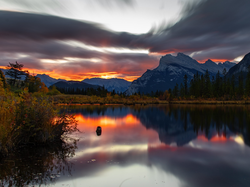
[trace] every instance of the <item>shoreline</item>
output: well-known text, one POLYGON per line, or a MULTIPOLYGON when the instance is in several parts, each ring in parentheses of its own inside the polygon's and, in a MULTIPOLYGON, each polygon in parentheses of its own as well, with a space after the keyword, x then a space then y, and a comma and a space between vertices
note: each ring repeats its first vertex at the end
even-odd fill
POLYGON ((182 100, 180 101, 173 101, 167 102, 169 101, 149 102, 146 101, 142 102, 132 102, 134 101, 128 102, 123 102, 118 103, 116 102, 109 102, 105 103, 101 102, 78 102, 80 103, 75 102, 71 103, 73 102, 64 103, 56 102, 54 104, 59 106, 72 105, 96 105, 100 106, 105 105, 122 105, 126 106, 131 105, 153 105, 151 104, 158 105, 186 105, 184 104, 190 105, 194 104, 201 105, 250 105, 250 101, 249 100, 245 101, 236 101, 238 100, 230 101, 218 101, 202 100, 204 101, 196 100, 182 100))

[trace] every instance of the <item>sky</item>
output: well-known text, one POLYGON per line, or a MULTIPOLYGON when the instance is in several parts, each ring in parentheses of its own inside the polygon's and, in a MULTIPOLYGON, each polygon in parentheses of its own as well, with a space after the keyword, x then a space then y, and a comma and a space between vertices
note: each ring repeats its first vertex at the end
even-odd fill
POLYGON ((0 0, 0 68, 6 67, 10 63, 18 62, 24 64, 24 69, 28 69, 31 74, 47 74, 54 78, 60 78, 70 80, 81 80, 94 77, 109 78, 121 78, 131 81, 139 77, 148 69, 153 69, 158 66, 160 57, 169 54, 175 55, 179 52, 189 55, 203 64, 209 58, 216 62, 233 61, 240 61, 244 55, 250 52, 250 10, 250 0, 140 0, 20 0, 0 0))

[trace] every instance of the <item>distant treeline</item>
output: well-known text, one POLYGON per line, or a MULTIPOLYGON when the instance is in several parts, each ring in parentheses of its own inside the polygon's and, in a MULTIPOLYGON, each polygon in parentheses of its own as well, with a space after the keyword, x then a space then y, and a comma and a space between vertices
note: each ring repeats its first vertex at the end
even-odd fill
MULTIPOLYGON (((226 75, 226 70, 223 71, 222 74, 218 71, 217 76, 211 76, 207 70, 205 74, 201 74, 197 73, 193 75, 193 79, 189 80, 187 75, 184 76, 183 81, 179 86, 176 82, 175 88, 164 91, 155 90, 155 92, 151 92, 146 94, 140 92, 132 94, 141 96, 145 95, 151 97, 156 97, 162 100, 181 99, 200 99, 198 98, 206 99, 213 98, 227 100, 238 100, 250 97, 250 71, 248 71, 246 79, 241 71, 236 78, 234 74, 230 77, 226 75)), ((83 89, 75 88, 57 88, 61 93, 68 94, 78 94, 91 96, 94 95, 102 97, 106 97, 108 93, 112 96, 115 95, 119 95, 124 97, 128 96, 125 93, 112 91, 111 93, 109 92, 104 87, 100 87, 96 89, 92 88, 83 89)))
POLYGON ((233 75, 230 77, 226 75, 225 69, 222 74, 218 70, 217 76, 211 76, 207 70, 205 74, 201 74, 197 73, 193 75, 193 79, 189 80, 187 75, 184 76, 183 81, 180 85, 176 83, 175 88, 164 91, 157 90, 153 92, 145 94, 140 92, 133 94, 136 95, 145 95, 153 97, 157 97, 162 100, 181 99, 200 99, 198 98, 207 99, 212 98, 228 100, 236 100, 245 98, 250 97, 250 72, 249 70, 245 79, 242 71, 238 76, 233 75))
POLYGON ((204 75, 197 72, 189 82, 187 75, 185 75, 183 81, 180 85, 176 84, 173 90, 171 89, 164 93, 157 91, 153 95, 161 98, 167 95, 173 98, 188 98, 192 99, 203 98, 207 99, 210 98, 215 98, 219 99, 219 98, 228 100, 237 99, 242 99, 250 97, 250 72, 249 70, 246 77, 244 80, 243 72, 239 72, 239 76, 232 75, 231 77, 227 76, 224 70, 222 75, 219 70, 215 77, 213 75, 212 78, 207 70, 204 75))
MULTIPOLYGON (((97 89, 93 88, 79 89, 81 88, 60 88, 56 87, 56 89, 62 93, 67 94, 85 95, 91 96, 94 95, 102 97, 106 97, 108 93, 110 93, 107 89, 106 90, 104 86, 102 87, 98 87, 97 89)), ((118 95, 122 95, 122 92, 115 92, 115 91, 114 89, 111 93, 112 96, 117 94, 118 95)))

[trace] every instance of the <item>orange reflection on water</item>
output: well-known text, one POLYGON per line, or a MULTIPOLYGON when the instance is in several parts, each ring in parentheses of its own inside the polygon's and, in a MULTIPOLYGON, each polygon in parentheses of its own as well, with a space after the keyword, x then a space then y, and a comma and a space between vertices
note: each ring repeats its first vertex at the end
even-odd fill
POLYGON ((162 150, 175 151, 179 148, 177 147, 171 146, 164 143, 159 143, 161 144, 154 144, 156 145, 152 144, 149 144, 148 149, 149 152, 156 150, 162 150))
POLYGON ((197 140, 199 140, 207 142, 208 141, 207 137, 204 136, 206 135, 199 135, 197 138, 197 140))
POLYGON ((95 118, 93 117, 86 117, 81 114, 76 114, 76 120, 78 120, 78 128, 82 128, 84 126, 85 129, 88 126, 96 127, 99 126, 103 126, 112 128, 113 127, 120 125, 127 125, 132 126, 140 124, 140 122, 136 117, 131 114, 128 114, 127 116, 119 118, 115 118, 106 116, 99 116, 95 118))
POLYGON ((231 142, 231 139, 228 139, 224 136, 220 136, 218 135, 213 137, 209 140, 212 142, 225 142, 230 140, 231 142))
POLYGON ((92 142, 99 141, 95 133, 97 126, 100 126, 102 129, 101 141, 97 144, 105 146, 110 144, 110 142, 114 145, 113 139, 120 140, 127 143, 124 144, 130 145, 131 143, 134 145, 147 145, 152 143, 157 144, 161 143, 159 139, 159 135, 156 131, 152 129, 148 129, 142 125, 139 119, 135 116, 131 114, 127 114, 126 116, 117 117, 107 116, 85 116, 80 113, 75 115, 78 122, 78 129, 82 132, 87 133, 84 137, 88 136, 88 140, 92 142))
POLYGON ((223 135, 218 135, 218 134, 214 136, 209 140, 208 139, 205 135, 199 135, 197 138, 197 140, 200 140, 206 142, 210 141, 211 142, 224 142, 234 140, 230 137, 231 138, 227 138, 227 137, 223 135))

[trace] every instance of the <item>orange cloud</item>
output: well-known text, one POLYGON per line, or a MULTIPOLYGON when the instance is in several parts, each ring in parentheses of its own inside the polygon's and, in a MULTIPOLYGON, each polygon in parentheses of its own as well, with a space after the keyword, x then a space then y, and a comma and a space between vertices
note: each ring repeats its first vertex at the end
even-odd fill
MULTIPOLYGON (((106 79, 115 78, 119 78, 124 79, 131 82, 136 79, 140 77, 141 76, 128 76, 130 75, 124 76, 123 74, 116 72, 105 72, 101 73, 97 72, 91 72, 80 74, 82 73, 73 73, 75 72, 68 70, 70 69, 65 69, 65 71, 57 71, 56 69, 51 71, 51 70, 40 69, 26 68, 22 69, 24 70, 28 70, 30 74, 35 75, 40 74, 44 74, 48 75, 53 78, 58 79, 73 80, 77 81, 81 81, 88 78, 101 78, 106 79)), ((6 66, 0 66, 0 69, 6 69, 6 66)))

